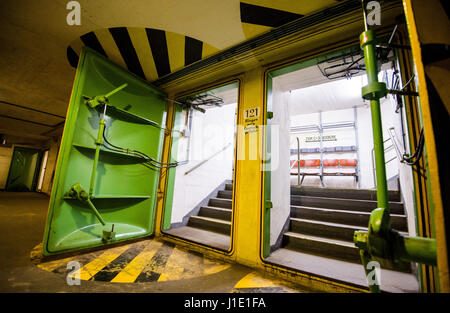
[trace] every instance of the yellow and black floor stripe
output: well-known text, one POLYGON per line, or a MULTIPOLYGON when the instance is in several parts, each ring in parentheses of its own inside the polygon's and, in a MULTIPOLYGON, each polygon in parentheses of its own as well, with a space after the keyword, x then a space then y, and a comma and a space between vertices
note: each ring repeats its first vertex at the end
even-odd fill
MULTIPOLYGON (((200 253, 176 246, 169 242, 164 242, 153 239, 112 248, 102 251, 98 251, 50 261, 35 261, 36 265, 42 269, 57 274, 68 275, 67 264, 72 261, 78 262, 82 267, 78 270, 70 273, 72 277, 77 277, 85 281, 96 281, 120 283, 158 282, 193 278, 216 273, 229 268, 231 264, 209 259, 200 253)), ((34 249, 32 255, 41 249, 41 244, 34 249)))
MULTIPOLYGON (((230 269, 234 265, 206 257, 201 253, 193 251, 186 247, 181 247, 174 244, 156 239, 149 239, 107 249, 57 259, 47 260, 41 258, 42 244, 35 247, 30 255, 32 260, 38 268, 66 278, 69 274, 73 278, 78 278, 83 281, 96 281, 108 283, 157 283, 204 277, 230 269), (72 260, 80 263, 80 269, 75 269, 68 265, 72 260)), ((244 271, 240 268, 237 280, 231 282, 228 291, 234 293, 287 293, 304 291, 292 283, 267 276, 256 271, 244 271)))

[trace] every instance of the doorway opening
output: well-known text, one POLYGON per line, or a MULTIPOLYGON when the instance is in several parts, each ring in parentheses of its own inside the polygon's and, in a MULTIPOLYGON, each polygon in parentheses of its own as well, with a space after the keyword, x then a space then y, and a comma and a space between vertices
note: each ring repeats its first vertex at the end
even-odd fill
POLYGON ((162 229, 163 233, 228 252, 231 248, 233 218, 233 195, 237 113, 238 104, 239 82, 234 82, 229 84, 193 94, 177 100, 177 107, 174 119, 174 135, 171 148, 171 160, 178 161, 178 167, 169 169, 163 225, 162 229))
POLYGON ((24 192, 37 191, 39 175, 41 167, 42 151, 35 149, 20 147, 14 147, 14 149, 9 171, 5 191, 24 192))
MULTIPOLYGON (((377 207, 374 153, 370 104, 361 98, 361 87, 367 84, 362 51, 356 46, 268 72, 268 110, 274 113, 268 124, 271 128, 270 142, 271 168, 270 175, 265 176, 265 189, 270 191, 264 198, 273 204, 269 216, 265 216, 265 224, 270 230, 270 239, 263 243, 265 261, 299 271, 362 288, 367 288, 367 281, 358 250, 353 242, 353 232, 367 229, 371 211, 377 207)), ((392 223, 393 229, 411 235, 416 235, 413 179, 411 167, 401 162, 402 156, 401 151, 409 151, 407 121, 400 105, 401 100, 389 94, 381 103, 385 155, 392 223)), ((382 290, 415 292, 419 290, 416 265, 412 264, 406 268, 398 269, 381 267, 382 290)), ((383 81, 393 90, 400 79, 397 59, 392 51, 381 62, 378 81, 383 81)))

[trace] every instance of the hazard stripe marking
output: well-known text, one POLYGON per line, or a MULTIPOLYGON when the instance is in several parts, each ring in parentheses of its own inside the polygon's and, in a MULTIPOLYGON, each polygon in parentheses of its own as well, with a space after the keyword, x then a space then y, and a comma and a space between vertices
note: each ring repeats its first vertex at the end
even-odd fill
POLYGON ((127 66, 128 70, 144 79, 145 79, 145 75, 142 68, 138 57, 126 27, 118 27, 116 28, 110 28, 109 30, 112 35, 115 42, 127 66))
POLYGON ((71 276, 74 277, 79 276, 81 280, 88 280, 95 275, 104 268, 111 262, 121 255, 124 251, 128 249, 128 246, 123 246, 108 250, 101 254, 100 256, 84 266, 78 271, 75 271, 71 276))
POLYGON ((303 15, 261 6, 254 5, 240 2, 241 22, 272 27, 278 27, 292 21, 297 19, 303 16, 303 15))
POLYGON ((91 278, 91 280, 108 282, 112 280, 117 275, 140 253, 145 247, 144 245, 134 245, 129 248, 113 261, 111 262, 100 271, 91 278))
MULTIPOLYGON (((38 267, 44 270, 65 276, 69 274, 73 278, 78 278, 85 281, 96 281, 118 283, 166 282, 193 278, 215 274, 230 268, 231 264, 205 257, 203 254, 184 247, 179 247, 169 242, 164 242, 152 239, 108 249, 67 257, 60 259, 36 263, 38 267), (68 270, 67 266, 70 261, 78 262, 82 268, 75 271, 71 266, 68 270)), ((42 245, 38 245, 32 250, 31 257, 35 259, 38 252, 42 250, 42 245)))
POLYGON ((164 270, 164 268, 173 250, 175 245, 171 243, 165 242, 158 250, 156 254, 152 257, 150 261, 136 279, 136 282, 148 282, 157 281, 164 270))
POLYGON ((267 277, 262 276, 256 272, 251 272, 245 276, 239 281, 235 284, 233 292, 252 293, 274 293, 272 292, 281 293, 286 293, 299 292, 299 291, 289 287, 287 282, 267 277))
POLYGON ((126 283, 133 283, 146 266, 149 260, 153 257, 157 250, 162 244, 161 242, 151 242, 145 249, 130 262, 128 263, 126 267, 111 280, 111 282, 126 283))

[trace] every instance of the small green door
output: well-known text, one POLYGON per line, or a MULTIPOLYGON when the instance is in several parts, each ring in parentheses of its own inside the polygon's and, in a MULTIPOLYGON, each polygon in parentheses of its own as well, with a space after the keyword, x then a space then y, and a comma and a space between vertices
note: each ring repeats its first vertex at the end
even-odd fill
POLYGON ((39 150, 19 147, 15 147, 12 158, 6 186, 5 191, 20 191, 24 192, 29 191, 35 191, 36 187, 36 182, 39 166, 41 154, 39 150))
POLYGON ((150 235, 153 233, 159 169, 154 165, 161 161, 163 139, 167 108, 167 95, 150 85, 145 81, 112 63, 89 48, 83 48, 76 74, 58 159, 50 202, 43 244, 43 255, 48 255, 104 245, 150 235))

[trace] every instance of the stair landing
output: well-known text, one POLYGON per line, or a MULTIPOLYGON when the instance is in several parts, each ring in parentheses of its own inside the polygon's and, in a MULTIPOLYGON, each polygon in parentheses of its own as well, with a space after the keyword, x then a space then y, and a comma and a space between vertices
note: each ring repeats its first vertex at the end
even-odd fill
POLYGON ((178 237, 197 243, 210 246, 222 250, 227 251, 230 246, 230 236, 219 233, 206 230, 194 227, 186 226, 181 227, 172 229, 164 231, 164 233, 178 237))
MULTIPOLYGON (((334 259, 324 257, 283 248, 281 248, 272 253, 269 257, 265 259, 268 262, 292 269, 329 280, 365 289, 368 289, 364 269, 361 264, 334 259)), ((380 279, 381 287, 383 292, 400 293, 419 293, 419 285, 415 275, 383 269, 381 269, 380 279)))

